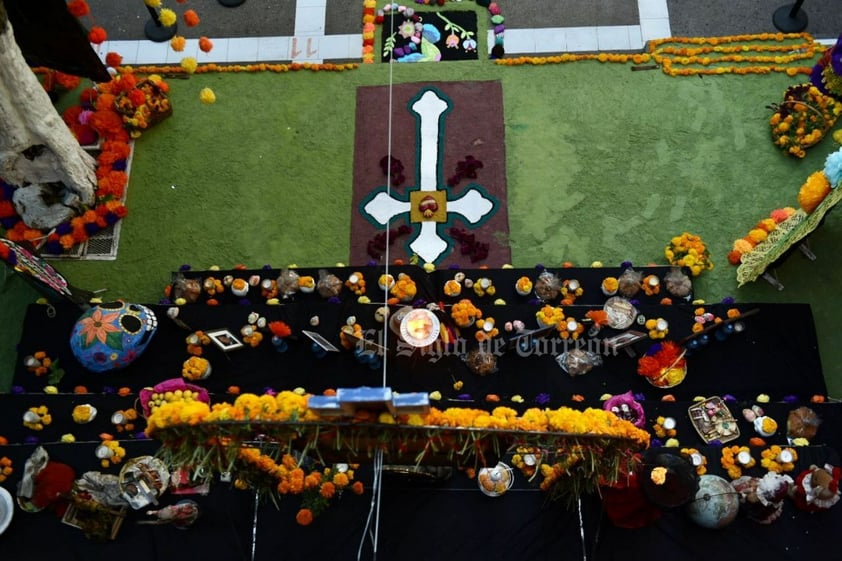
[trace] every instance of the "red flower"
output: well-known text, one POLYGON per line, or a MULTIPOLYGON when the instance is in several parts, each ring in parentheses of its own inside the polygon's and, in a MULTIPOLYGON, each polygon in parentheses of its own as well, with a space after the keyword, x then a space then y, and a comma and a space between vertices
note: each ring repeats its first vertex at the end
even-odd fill
POLYGON ((211 51, 213 47, 213 43, 208 37, 202 36, 199 40, 199 47, 203 52, 207 53, 211 51))
POLYGON ((75 76, 56 71, 54 74, 54 78, 57 84, 61 87, 65 89, 70 90, 75 89, 81 83, 81 79, 77 76, 75 76))
POLYGON ((188 27, 194 27, 199 24, 200 20, 196 12, 192 9, 187 11, 183 14, 183 18, 185 23, 188 27))
POLYGON ((98 45, 102 43, 107 40, 107 35, 106 30, 99 26, 93 26, 88 35, 89 42, 98 45))
POLYGON ((112 67, 118 67, 122 63, 123 57, 119 54, 115 52, 108 52, 106 56, 105 62, 107 66, 112 67))
MULTIPOLYGON (((0 203, 0 218, 5 218, 15 216, 16 212, 14 206, 12 202, 8 200, 2 200, 0 203)), ((1 245, 0 245, 0 247, 6 247, 1 245)))
POLYGON ((67 8, 70 13, 75 17, 81 17, 89 14, 90 10, 89 6, 85 0, 73 0, 67 4, 67 8))
POLYGON ((143 91, 135 89, 128 93, 129 100, 132 102, 133 106, 138 107, 142 105, 146 102, 146 96, 143 91))

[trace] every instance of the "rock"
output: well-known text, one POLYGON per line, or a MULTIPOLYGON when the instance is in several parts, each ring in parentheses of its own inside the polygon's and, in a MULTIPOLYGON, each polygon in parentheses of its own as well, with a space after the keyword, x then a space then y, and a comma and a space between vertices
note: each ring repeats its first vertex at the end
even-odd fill
POLYGON ((76 207, 81 205, 77 195, 69 191, 62 186, 58 187, 54 184, 33 184, 28 186, 16 189, 12 198, 15 209, 27 226, 38 229, 49 230, 60 224, 69 220, 78 214, 76 207))

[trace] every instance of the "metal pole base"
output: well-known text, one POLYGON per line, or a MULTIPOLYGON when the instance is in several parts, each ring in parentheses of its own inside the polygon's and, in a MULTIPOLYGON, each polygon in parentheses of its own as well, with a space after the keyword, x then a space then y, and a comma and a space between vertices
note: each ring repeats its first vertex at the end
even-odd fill
POLYGON ((773 24, 777 30, 787 33, 799 33, 806 29, 808 24, 808 19, 807 15, 803 10, 799 9, 793 13, 793 9, 794 5, 785 5, 777 9, 773 14, 773 24))
POLYGON ((244 0, 218 0, 218 2, 222 5, 226 7, 236 7, 241 5, 246 1, 244 0))
POLYGON ((151 41, 160 43, 168 41, 176 35, 177 31, 177 23, 176 23, 169 27, 157 24, 154 20, 150 19, 145 25, 144 32, 145 30, 145 36, 151 41))

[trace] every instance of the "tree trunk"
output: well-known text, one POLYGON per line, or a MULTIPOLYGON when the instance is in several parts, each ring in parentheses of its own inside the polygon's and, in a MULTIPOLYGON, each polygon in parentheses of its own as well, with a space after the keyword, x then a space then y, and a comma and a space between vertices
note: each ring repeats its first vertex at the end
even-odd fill
MULTIPOLYGON (((54 107, 47 93, 27 64, 20 49, 15 41, 11 23, 8 19, 2 0, 0 0, 0 177, 21 189, 47 189, 49 184, 61 184, 62 189, 54 203, 66 207, 70 215, 83 211, 83 205, 94 204, 96 183, 95 160, 83 150, 54 107)), ((33 227, 50 228, 62 221, 51 224, 36 220, 37 226, 30 224, 28 216, 27 224, 33 227)))

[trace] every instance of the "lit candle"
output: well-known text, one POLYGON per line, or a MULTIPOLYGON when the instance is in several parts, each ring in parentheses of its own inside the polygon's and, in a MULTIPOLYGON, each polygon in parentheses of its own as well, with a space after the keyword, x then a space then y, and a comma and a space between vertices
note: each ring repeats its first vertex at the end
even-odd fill
POLYGON ((793 455, 791 451, 787 449, 783 449, 778 455, 777 460, 781 463, 791 463, 793 460, 793 455))
POLYGON ((666 417, 663 424, 663 428, 667 430, 672 430, 676 428, 676 421, 674 418, 670 417, 666 417))
POLYGON ((567 324, 567 330, 571 332, 575 332, 577 329, 577 322, 574 320, 569 320, 567 324))
POLYGON ((480 283, 481 288, 486 289, 490 287, 491 285, 491 280, 486 278, 481 278, 480 283))
POLYGON ((494 328, 494 323, 490 321, 485 321, 483 325, 483 330, 490 333, 494 328))
POLYGON ((523 455, 523 460, 524 464, 528 466, 532 466, 536 465, 537 461, 535 455, 533 454, 527 454, 523 455))
POLYGON ((749 464, 751 460, 751 456, 749 452, 745 451, 740 451, 737 456, 737 459, 739 463, 743 465, 747 465, 749 464))
POLYGON ((27 423, 37 423, 41 421, 41 417, 36 413, 32 411, 27 411, 23 416, 23 421, 27 423))
POLYGON ((574 279, 573 279, 568 282, 568 289, 572 291, 575 291, 579 289, 580 285, 578 280, 574 279))
POLYGON ((349 283, 353 284, 357 284, 359 281, 359 276, 355 274, 351 274, 348 279, 349 283))
POLYGON ((650 276, 648 283, 650 287, 655 287, 659 285, 659 280, 658 278, 654 276, 650 276))
POLYGON ((668 323, 665 319, 659 318, 656 323, 656 329, 659 331, 666 331, 668 327, 668 323))
POLYGON ((691 461, 694 467, 697 467, 703 464, 703 456, 699 453, 695 453, 691 454, 691 461))
POLYGON ((111 418, 111 422, 116 425, 122 425, 126 423, 126 416, 120 411, 116 411, 118 412, 113 413, 111 418))

